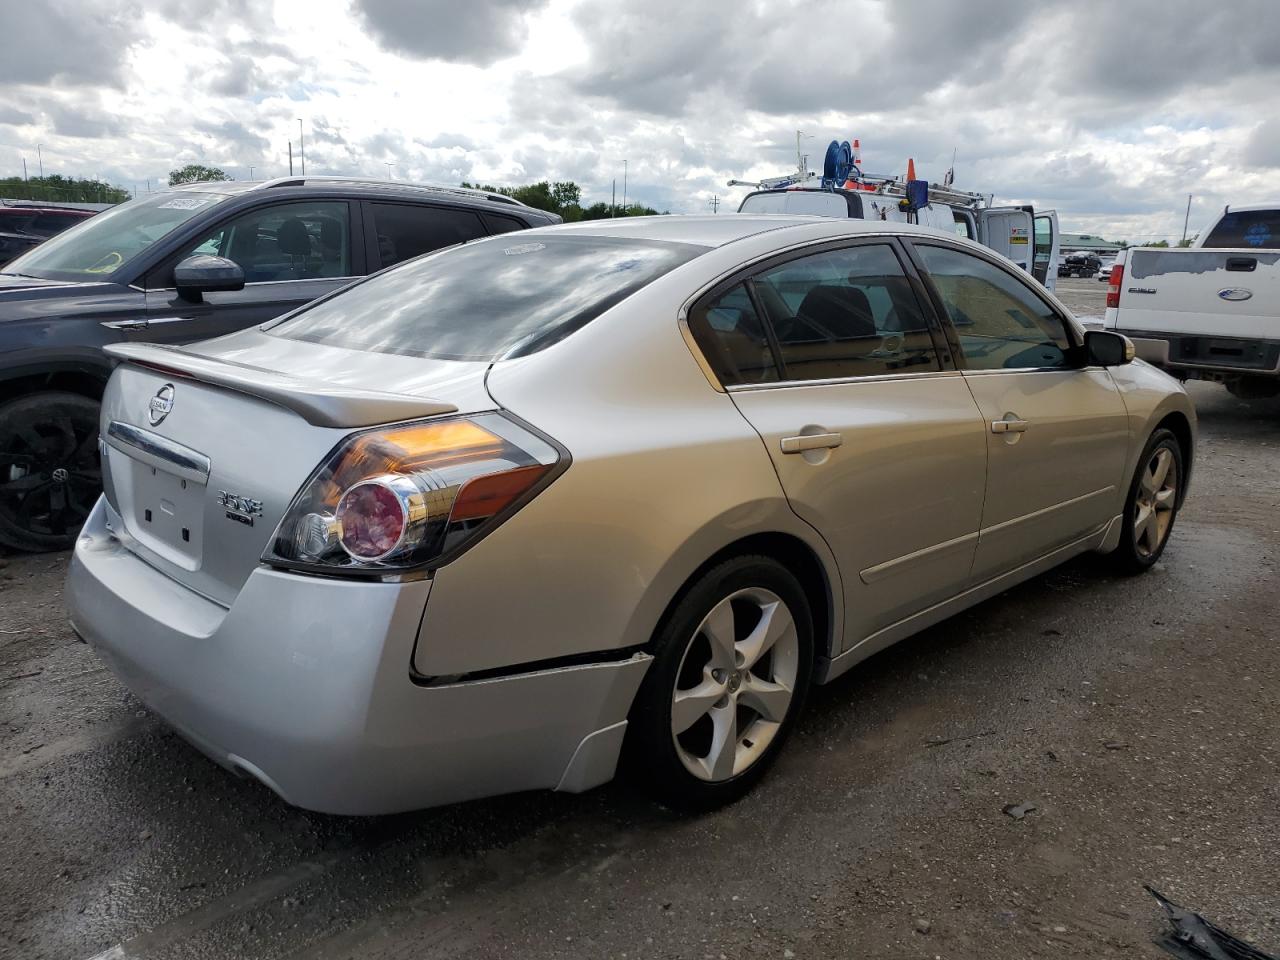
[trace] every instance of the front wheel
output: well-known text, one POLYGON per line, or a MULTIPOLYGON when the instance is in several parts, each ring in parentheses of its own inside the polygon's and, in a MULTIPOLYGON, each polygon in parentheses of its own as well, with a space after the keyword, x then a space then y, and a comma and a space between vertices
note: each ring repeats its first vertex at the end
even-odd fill
POLYGON ((1185 475, 1183 453, 1177 438, 1171 431, 1161 428, 1153 434, 1143 452, 1125 504, 1124 524, 1120 544, 1112 556, 1112 563, 1120 573, 1135 574, 1143 572, 1155 564, 1165 549, 1180 506, 1183 479, 1185 475))
POLYGON ((0 404, 0 544, 29 552, 69 549, 100 492, 102 478, 97 446, 99 406, 95 401, 77 394, 50 391, 19 397, 0 404))
POLYGON ((694 583, 654 638, 654 662, 640 690, 629 726, 628 760, 633 774, 661 801, 683 810, 708 810, 739 799, 764 775, 788 736, 808 690, 813 666, 813 622, 803 588, 786 568, 766 556, 742 556, 718 564, 694 583))

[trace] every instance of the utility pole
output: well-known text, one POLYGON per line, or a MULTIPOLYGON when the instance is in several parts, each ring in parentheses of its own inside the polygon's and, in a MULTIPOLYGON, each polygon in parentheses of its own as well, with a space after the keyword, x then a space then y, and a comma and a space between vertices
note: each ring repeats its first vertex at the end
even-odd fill
POLYGON ((42 182, 44 177, 43 171, 42 156, 42 144, 37 144, 39 167, 39 175, 42 182))
POLYGON ((616 198, 616 178, 614 178, 612 182, 611 203, 611 217, 616 217, 617 213, 616 198))
POLYGON ((624 197, 623 210, 625 215, 627 207, 627 165, 628 161, 624 157, 624 197))
POLYGON ((303 122, 301 118, 298 119, 300 134, 300 148, 301 170, 301 175, 305 178, 305 148, 303 136, 303 122))
POLYGON ((387 180, 393 180, 392 172, 392 168, 396 165, 394 162, 384 162, 384 164, 387 168, 387 180))
POLYGON ((294 171, 293 170, 292 142, 289 140, 288 147, 288 154, 289 175, 292 176, 294 171))
POLYGON ((1184 227, 1180 246, 1185 246, 1187 231, 1189 220, 1189 213, 1193 195, 1189 193, 1187 203, 1186 212, 1184 219, 1184 227))
POLYGON ((24 183, 29 183, 29 180, 27 172, 27 164, 24 156, 22 159, 23 171, 23 177, 24 183))
POLYGON ((712 205, 713 213, 718 214, 718 207, 721 201, 718 195, 713 195, 713 198, 709 201, 709 205, 712 205))
POLYGON ((251 182, 254 178, 254 174, 255 166, 250 164, 249 169, 249 179, 251 182))

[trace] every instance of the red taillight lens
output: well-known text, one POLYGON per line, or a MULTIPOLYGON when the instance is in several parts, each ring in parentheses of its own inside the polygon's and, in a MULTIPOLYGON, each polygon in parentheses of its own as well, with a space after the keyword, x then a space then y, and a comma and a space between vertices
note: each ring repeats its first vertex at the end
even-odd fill
POLYGON ((557 447, 500 413, 402 425, 353 435, 340 444, 298 495, 280 525, 263 560, 284 566, 353 572, 421 566, 444 562, 478 538, 566 466, 557 447))
POLYGON ((1112 267, 1110 274, 1106 297, 1106 308, 1117 308, 1119 305, 1124 269, 1122 265, 1117 264, 1112 267))

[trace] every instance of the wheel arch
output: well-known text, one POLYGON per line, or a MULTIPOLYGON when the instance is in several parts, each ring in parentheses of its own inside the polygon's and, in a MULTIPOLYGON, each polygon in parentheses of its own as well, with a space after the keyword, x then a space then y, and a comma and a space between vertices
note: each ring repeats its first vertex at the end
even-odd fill
POLYGON ((0 374, 0 403, 41 392, 56 391, 76 394, 95 401, 101 401, 110 373, 109 369, 94 369, 79 365, 69 364, 21 370, 0 374))
POLYGON ((1158 429, 1167 429, 1173 433, 1179 444, 1183 455, 1183 479, 1178 498, 1179 507, 1183 503, 1190 483, 1193 465, 1195 437, 1194 430, 1188 417, 1183 412, 1175 410, 1164 415, 1151 430, 1152 435, 1158 429))
POLYGON ((663 610, 644 646, 649 651, 657 634, 669 619, 680 602, 696 582, 710 569, 730 558, 747 555, 762 555, 778 561, 795 575, 800 582, 809 604, 814 630, 815 677, 825 676, 824 663, 839 652, 838 628, 841 622, 840 588, 838 574, 831 559, 822 557, 814 546, 793 533, 775 530, 753 533, 729 542, 708 557, 686 576, 663 610))

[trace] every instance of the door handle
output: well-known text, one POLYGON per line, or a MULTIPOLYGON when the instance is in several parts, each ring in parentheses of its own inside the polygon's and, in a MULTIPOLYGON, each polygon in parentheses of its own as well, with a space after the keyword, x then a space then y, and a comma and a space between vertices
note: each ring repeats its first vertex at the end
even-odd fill
POLYGON ((1019 433, 1023 433, 1027 431, 1028 427, 1028 421, 1014 418, 1015 419, 1008 419, 996 420, 991 422, 991 432, 996 434, 1019 433))
POLYGON ((810 450, 826 448, 835 448, 841 446, 844 438, 838 433, 820 433, 822 434, 803 435, 781 438, 780 444, 781 450, 784 454, 795 454, 810 450))
POLYGON ((114 321, 102 321, 100 325, 110 329, 119 330, 137 330, 146 329, 149 325, 149 320, 145 318, 114 321))

